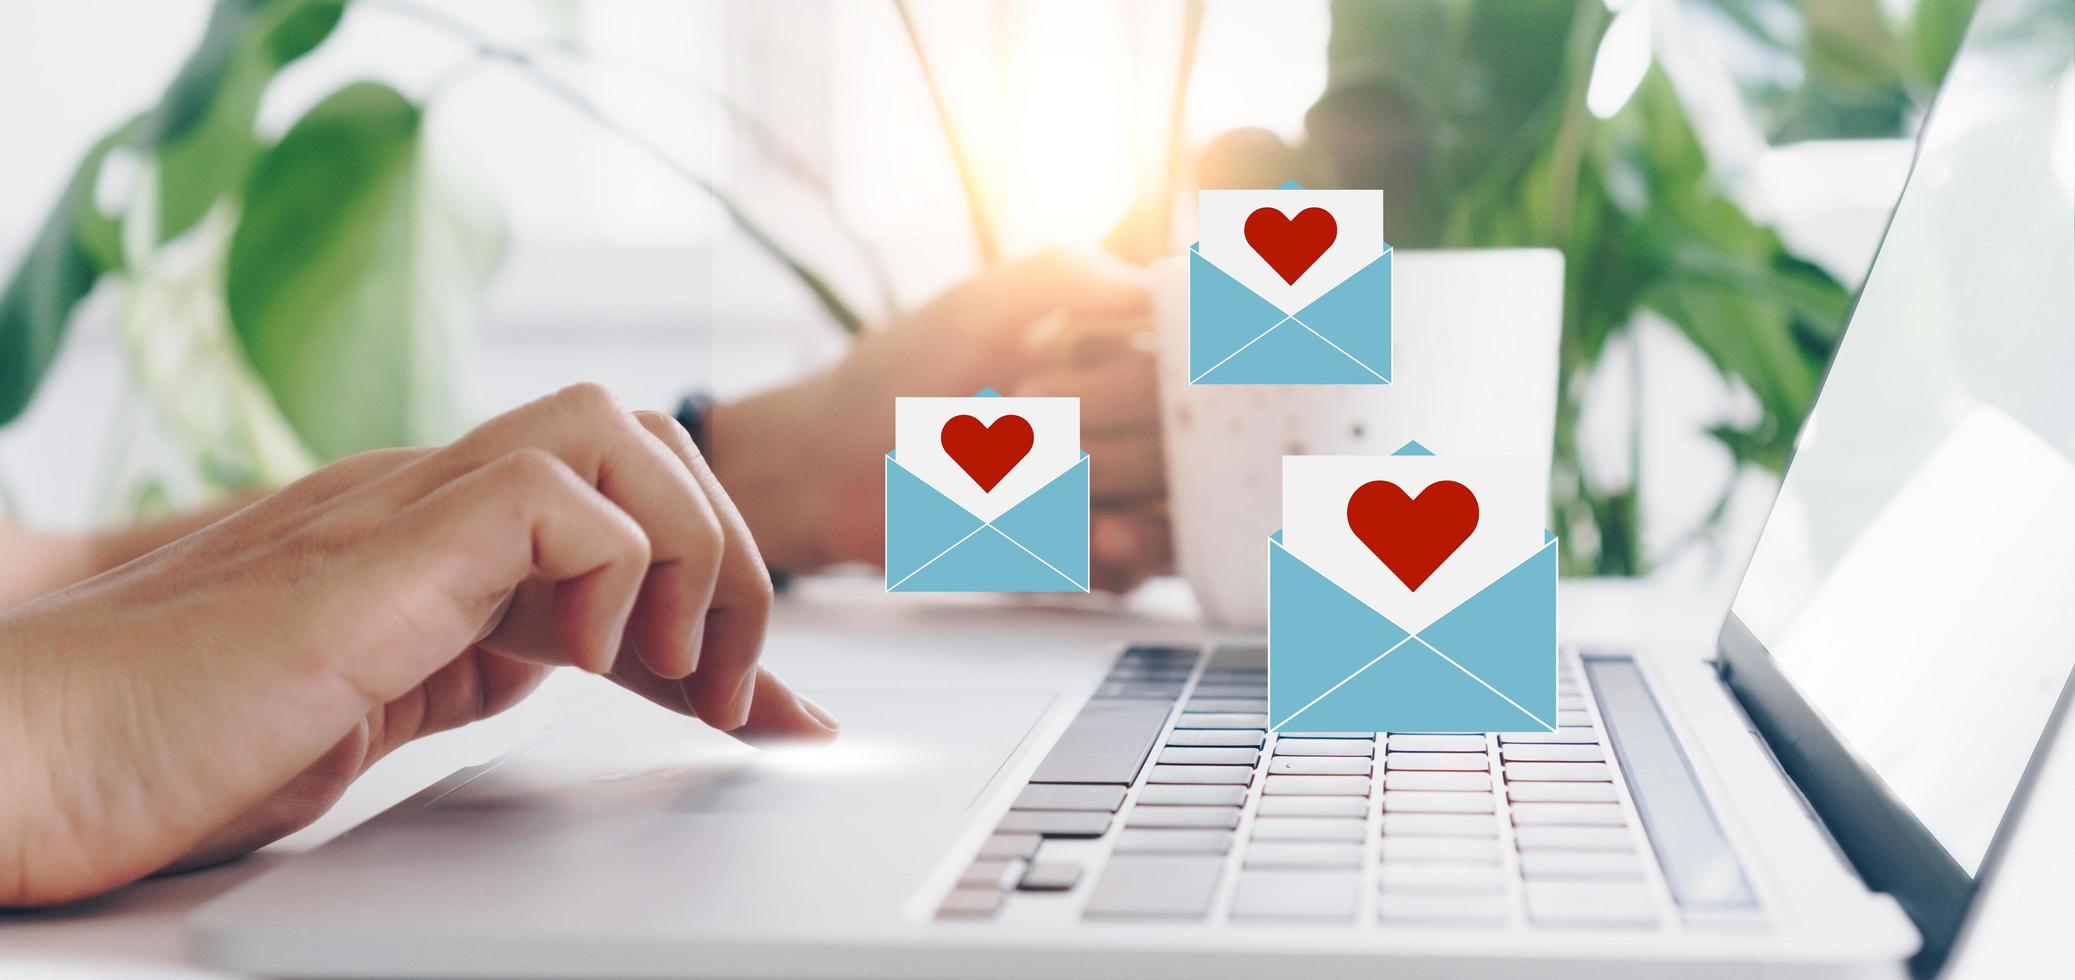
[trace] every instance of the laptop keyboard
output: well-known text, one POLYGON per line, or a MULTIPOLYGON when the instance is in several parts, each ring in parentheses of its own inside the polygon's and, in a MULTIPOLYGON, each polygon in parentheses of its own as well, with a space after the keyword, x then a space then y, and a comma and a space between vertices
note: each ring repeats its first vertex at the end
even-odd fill
POLYGON ((1677 918, 1593 713, 1575 658, 1566 653, 1559 672, 1559 731, 1510 734, 1452 734, 1268 731, 1265 649, 1232 645, 1214 649, 1140 646, 1127 650, 1058 740, 937 908, 940 919, 995 920, 1020 902, 1067 903, 1083 920, 1259 922, 1394 926, 1657 928, 1677 918))

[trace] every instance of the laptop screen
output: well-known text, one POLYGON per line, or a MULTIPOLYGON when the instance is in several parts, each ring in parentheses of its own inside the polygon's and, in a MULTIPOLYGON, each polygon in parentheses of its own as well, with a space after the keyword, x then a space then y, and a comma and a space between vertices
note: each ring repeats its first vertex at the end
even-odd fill
POLYGON ((1988 0, 1981 5, 1921 136, 1916 162, 1732 609, 1801 696, 1969 876, 1976 875, 2075 660, 2075 12, 2075 5, 2053 0, 1988 0))

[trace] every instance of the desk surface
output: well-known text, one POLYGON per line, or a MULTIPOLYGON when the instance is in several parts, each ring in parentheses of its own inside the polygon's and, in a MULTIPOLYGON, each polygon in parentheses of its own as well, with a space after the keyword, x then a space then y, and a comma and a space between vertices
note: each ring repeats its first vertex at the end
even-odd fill
MULTIPOLYGON (((147 977, 186 976, 180 925, 185 912, 262 872, 357 825, 461 767, 488 761, 560 719, 599 679, 564 670, 521 705, 491 720, 409 744, 378 763, 320 821, 248 858, 219 868, 143 882, 96 900, 61 909, 0 916, 0 976, 17 975, 51 976, 51 962, 120 961, 147 977), (42 960, 31 968, 17 958, 42 960)), ((1186 587, 1174 580, 1154 582, 1127 601, 1080 597, 1064 602, 1010 602, 994 597, 885 596, 876 579, 812 579, 781 600, 773 633, 840 633, 851 630, 1050 631, 1071 638, 1124 640, 1136 636, 1170 636, 1200 632, 1186 587)), ((1721 612, 1699 599, 1669 597, 1639 582, 1567 581, 1561 591, 1562 628, 1568 643, 1706 643, 1721 612)), ((772 666, 807 691, 837 681, 836 673, 857 670, 860 665, 777 660, 772 666)))

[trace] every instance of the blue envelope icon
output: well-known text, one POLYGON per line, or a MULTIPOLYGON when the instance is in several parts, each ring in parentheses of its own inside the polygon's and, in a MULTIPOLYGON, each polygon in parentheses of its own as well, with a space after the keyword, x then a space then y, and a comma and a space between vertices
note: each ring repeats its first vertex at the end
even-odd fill
POLYGON ((889 592, 1089 592, 1089 457, 1084 451, 1070 468, 990 522, 982 520, 903 467, 893 452, 886 456, 886 587, 889 592))
POLYGON ((1556 731, 1557 715, 1556 576, 1557 538, 1546 532, 1543 544, 1517 565, 1416 633, 1401 627, 1289 552, 1279 530, 1269 540, 1269 715, 1272 729, 1286 731, 1437 732, 1556 731))
POLYGON ((1287 313, 1203 257, 1199 244, 1191 245, 1189 281, 1189 383, 1194 384, 1390 384, 1392 368, 1391 297, 1392 248, 1385 244, 1381 255, 1296 313, 1287 313))

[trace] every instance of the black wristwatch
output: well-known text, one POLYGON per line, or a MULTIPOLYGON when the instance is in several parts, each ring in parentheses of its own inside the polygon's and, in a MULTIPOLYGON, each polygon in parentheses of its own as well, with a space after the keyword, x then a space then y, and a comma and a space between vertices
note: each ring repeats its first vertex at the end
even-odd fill
POLYGON ((713 399, 711 395, 700 393, 692 393, 683 398, 675 414, 676 419, 690 435, 696 447, 705 455, 711 452, 709 424, 713 399))

